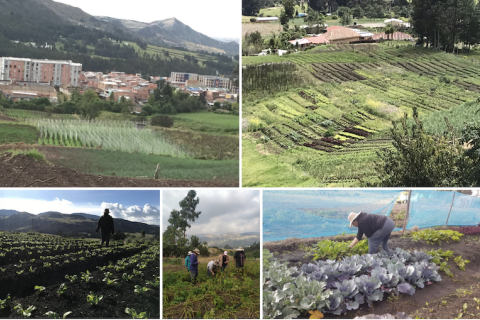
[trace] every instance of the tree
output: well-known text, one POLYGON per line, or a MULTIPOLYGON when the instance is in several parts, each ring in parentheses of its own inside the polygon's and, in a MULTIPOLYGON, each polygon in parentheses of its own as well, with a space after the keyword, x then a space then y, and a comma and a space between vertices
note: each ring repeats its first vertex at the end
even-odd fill
POLYGON ((187 196, 179 202, 180 210, 175 209, 171 211, 170 216, 168 221, 176 231, 177 230, 183 233, 183 244, 178 243, 176 244, 182 245, 188 241, 186 238, 186 229, 191 227, 190 222, 194 222, 200 216, 201 212, 196 210, 197 205, 199 204, 200 200, 196 195, 196 191, 190 190, 187 194, 187 196))
POLYGON ((84 95, 81 98, 80 109, 82 114, 85 118, 90 120, 94 119, 100 115, 102 111, 101 102, 100 98, 97 95, 94 90, 88 89, 90 90, 85 91, 84 95))
POLYGON ((194 235, 193 234, 190 238, 190 243, 192 247, 197 248, 200 246, 201 246, 200 240, 198 236, 194 235))
POLYGON ((288 25, 289 19, 284 10, 281 10, 280 17, 280 24, 284 27, 284 31, 286 29, 288 29, 288 25))
POLYGON ((461 144, 455 137, 455 130, 449 125, 448 135, 440 137, 431 136, 425 133, 422 123, 418 117, 418 111, 414 107, 413 114, 413 123, 410 128, 407 124, 407 115, 404 116, 401 129, 394 121, 390 134, 393 141, 394 150, 385 149, 377 153, 380 159, 375 165, 380 181, 376 186, 383 187, 467 187, 478 185, 480 172, 478 158, 468 157, 461 144))
POLYGON ((254 16, 259 12, 260 8, 260 1, 256 0, 242 0, 242 15, 247 16, 254 16))
POLYGON ((109 96, 109 101, 115 101, 114 93, 112 91, 109 96))
MULTIPOLYGON (((342 10, 343 14, 340 19, 340 22, 342 26, 350 25, 351 23, 351 17, 350 10, 349 8, 345 8, 342 10)), ((339 11, 340 13, 340 10, 339 11)))
POLYGON ((141 237, 144 238, 145 238, 145 230, 141 230, 141 237))
POLYGON ((286 17, 290 20, 294 18, 296 2, 296 0, 282 0, 282 3, 286 17))
POLYGON ((365 15, 364 11, 361 6, 357 5, 353 10, 352 13, 353 17, 359 19, 357 18, 361 18, 365 15))
POLYGON ((217 110, 218 109, 221 107, 221 103, 217 101, 215 101, 214 106, 217 110))

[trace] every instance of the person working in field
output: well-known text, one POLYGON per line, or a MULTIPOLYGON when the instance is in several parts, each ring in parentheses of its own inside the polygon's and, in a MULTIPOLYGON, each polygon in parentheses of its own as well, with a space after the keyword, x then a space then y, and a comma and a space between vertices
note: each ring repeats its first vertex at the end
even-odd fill
POLYGON ((234 256, 235 262, 236 260, 236 267, 239 268, 243 268, 245 264, 246 258, 246 256, 243 248, 241 247, 239 247, 236 252, 234 256))
POLYGON ((213 260, 209 262, 207 266, 207 275, 210 276, 215 276, 215 272, 217 272, 220 265, 219 261, 215 260, 213 260))
POLYGON ((188 253, 185 259, 185 266, 187 269, 187 271, 190 271, 190 265, 191 267, 190 260, 190 255, 193 253, 190 251, 188 251, 188 253))
POLYGON ((352 225, 358 228, 358 232, 356 237, 349 246, 349 250, 355 246, 362 238, 364 234, 368 239, 368 243, 369 253, 372 254, 376 253, 378 245, 381 243, 384 250, 389 252, 388 241, 392 231, 395 227, 394 221, 390 218, 386 216, 361 212, 357 213, 351 212, 348 217, 351 227, 352 225))
POLYGON ((99 229, 101 229, 101 248, 105 242, 107 248, 109 245, 110 238, 110 234, 114 234, 114 223, 113 219, 109 214, 110 212, 108 208, 104 210, 104 214, 102 215, 98 221, 96 232, 97 234, 99 229))
POLYGON ((227 266, 228 266, 229 260, 228 252, 226 251, 225 251, 219 256, 219 260, 218 260, 220 264, 221 271, 224 271, 227 266))
POLYGON ((198 266, 199 262, 196 256, 200 254, 200 251, 197 249, 195 249, 190 256, 190 264, 191 280, 193 284, 196 284, 196 280, 198 276, 198 266))

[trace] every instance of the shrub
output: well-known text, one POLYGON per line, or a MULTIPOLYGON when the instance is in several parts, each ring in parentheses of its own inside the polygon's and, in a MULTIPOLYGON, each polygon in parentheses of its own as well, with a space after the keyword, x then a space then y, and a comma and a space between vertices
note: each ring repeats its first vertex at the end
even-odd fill
POLYGON ((252 23, 257 21, 257 19, 255 18, 250 18, 250 22, 252 22, 252 23))
POLYGON ((324 134, 325 137, 329 137, 334 136, 335 132, 334 134, 334 130, 331 126, 324 134))
POLYGON ((333 20, 337 20, 338 18, 338 16, 334 15, 332 15, 331 18, 333 20))
POLYGON ((173 119, 166 115, 158 115, 160 116, 155 116, 151 118, 151 125, 156 126, 166 127, 168 128, 173 126, 173 119))

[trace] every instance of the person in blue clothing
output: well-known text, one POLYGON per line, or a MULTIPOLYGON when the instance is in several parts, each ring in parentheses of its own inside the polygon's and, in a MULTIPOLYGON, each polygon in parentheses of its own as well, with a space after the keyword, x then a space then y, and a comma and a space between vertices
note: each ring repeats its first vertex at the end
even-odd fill
POLYGON ((191 280, 193 284, 196 284, 196 280, 198 276, 198 266, 199 262, 197 258, 197 255, 200 255, 200 253, 199 249, 194 249, 190 257, 190 264, 191 280))
POLYGON ((193 253, 190 251, 189 250, 188 254, 185 259, 185 266, 187 269, 187 271, 190 271, 190 265, 191 267, 190 260, 190 255, 193 253))

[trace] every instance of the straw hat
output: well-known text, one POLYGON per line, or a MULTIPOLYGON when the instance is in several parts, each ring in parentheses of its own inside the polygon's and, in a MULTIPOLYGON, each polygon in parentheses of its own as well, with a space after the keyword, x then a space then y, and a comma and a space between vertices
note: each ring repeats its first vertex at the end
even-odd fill
POLYGON ((220 266, 220 264, 218 260, 215 260, 214 263, 215 266, 220 266))
POLYGON ((224 251, 224 255, 228 255, 228 252, 226 251, 224 251))
POLYGON ((188 251, 188 255, 191 255, 192 253, 192 251, 188 251))
POLYGON ((358 217, 358 214, 359 216, 361 212, 356 213, 352 212, 351 212, 348 217, 348 221, 350 222, 350 227, 352 227, 352 224, 354 220, 358 217))
POLYGON ((236 250, 239 251, 243 251, 245 250, 241 247, 240 247, 236 250))
POLYGON ((200 254, 200 250, 199 249, 195 249, 192 251, 198 254, 200 254))

